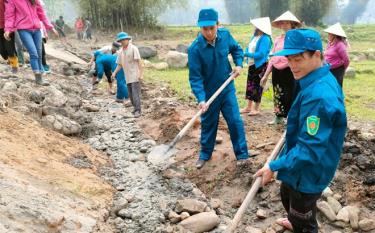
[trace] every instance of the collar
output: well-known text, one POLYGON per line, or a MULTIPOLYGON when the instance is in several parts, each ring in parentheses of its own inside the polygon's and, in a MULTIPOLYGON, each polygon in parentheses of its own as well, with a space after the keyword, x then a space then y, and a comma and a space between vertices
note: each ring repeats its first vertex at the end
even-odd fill
POLYGON ((320 78, 328 74, 330 66, 326 64, 321 67, 311 72, 307 75, 301 79, 297 81, 299 84, 302 90, 306 88, 310 85, 315 81, 320 78))

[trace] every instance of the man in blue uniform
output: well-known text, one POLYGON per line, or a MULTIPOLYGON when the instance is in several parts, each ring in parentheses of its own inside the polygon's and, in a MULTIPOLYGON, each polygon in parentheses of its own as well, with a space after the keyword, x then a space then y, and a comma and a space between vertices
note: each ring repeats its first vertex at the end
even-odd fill
POLYGON ((249 157, 246 140, 243 122, 239 112, 238 102, 236 97, 234 83, 230 83, 209 107, 206 102, 215 92, 229 77, 232 73, 237 77, 240 73, 243 61, 243 51, 239 44, 234 40, 229 31, 223 28, 218 28, 218 13, 213 9, 202 9, 199 14, 198 25, 201 29, 201 32, 189 48, 188 52, 189 74, 189 79, 192 90, 198 101, 200 107, 204 112, 201 118, 201 149, 199 158, 196 164, 197 169, 202 168, 206 161, 210 159, 214 149, 218 126, 220 112, 222 113, 228 125, 235 154, 238 161, 237 165, 243 165, 247 163, 249 157), (230 53, 236 66, 233 71, 228 59, 228 54, 230 53))
MULTIPOLYGON (((98 51, 94 52, 96 67, 97 72, 97 76, 100 83, 100 81, 105 73, 107 78, 111 79, 112 72, 116 69, 117 65, 117 63, 116 65, 117 55, 107 54, 103 54, 98 51)), ((117 90, 116 101, 120 103, 121 103, 125 102, 123 101, 128 98, 128 92, 125 79, 124 72, 118 72, 116 76, 117 86, 117 90)))
POLYGON ((288 116, 286 140, 285 146, 278 159, 265 166, 257 172, 255 176, 263 176, 263 184, 270 182, 273 176, 273 172, 278 172, 277 179, 281 180, 281 200, 288 214, 288 219, 280 219, 276 222, 298 233, 318 233, 318 228, 316 217, 316 202, 320 197, 322 192, 329 184, 333 178, 339 162, 347 126, 347 121, 342 90, 334 77, 329 70, 329 65, 322 65, 322 42, 318 32, 308 29, 296 29, 287 32, 285 40, 284 49, 275 54, 275 56, 286 56, 297 83, 298 94, 292 106, 288 116))

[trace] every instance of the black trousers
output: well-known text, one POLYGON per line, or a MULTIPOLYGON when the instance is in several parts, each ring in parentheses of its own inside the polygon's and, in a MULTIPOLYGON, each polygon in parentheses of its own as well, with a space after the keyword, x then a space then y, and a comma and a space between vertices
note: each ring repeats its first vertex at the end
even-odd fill
POLYGON ((331 72, 335 77, 337 81, 342 88, 343 84, 343 80, 345 73, 345 68, 343 65, 341 66, 330 70, 331 72))
POLYGON ((16 56, 15 42, 15 38, 14 33, 11 33, 10 37, 11 39, 12 40, 8 41, 4 38, 4 29, 0 29, 0 55, 4 58, 2 59, 7 60, 9 56, 10 57, 16 56))
POLYGON ((46 59, 46 55, 45 48, 44 44, 48 42, 47 41, 46 38, 43 38, 42 41, 42 64, 43 66, 47 66, 46 59))
POLYGON ((292 223, 294 233, 318 233, 318 226, 316 218, 317 207, 316 204, 317 200, 321 197, 321 193, 313 194, 302 193, 295 190, 283 182, 280 189, 282 203, 284 207, 288 214, 288 220, 292 223))

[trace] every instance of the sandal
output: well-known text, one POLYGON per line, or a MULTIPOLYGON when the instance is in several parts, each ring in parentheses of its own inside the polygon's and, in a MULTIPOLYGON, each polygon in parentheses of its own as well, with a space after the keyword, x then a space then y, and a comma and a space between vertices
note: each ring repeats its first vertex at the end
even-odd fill
POLYGON ((276 220, 276 223, 281 226, 282 226, 288 230, 293 231, 293 229, 292 225, 288 219, 286 218, 280 218, 276 220))
POLYGON ((243 108, 245 109, 241 109, 240 112, 242 114, 246 114, 251 112, 252 111, 247 108, 243 108))

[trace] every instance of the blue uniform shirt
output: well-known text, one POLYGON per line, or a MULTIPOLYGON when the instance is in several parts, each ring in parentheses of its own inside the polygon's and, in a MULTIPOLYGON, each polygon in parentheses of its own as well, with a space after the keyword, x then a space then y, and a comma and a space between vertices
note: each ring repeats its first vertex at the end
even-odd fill
POLYGON ((342 90, 334 77, 329 71, 329 66, 325 65, 309 74, 297 82, 300 90, 290 110, 288 117, 286 140, 285 146, 278 159, 270 163, 270 169, 273 171, 278 171, 278 179, 292 187, 296 190, 305 193, 320 193, 327 187, 333 178, 339 162, 345 136, 347 125, 347 121, 342 90))
MULTIPOLYGON (((227 55, 231 54, 234 62, 236 66, 242 66, 243 60, 243 51, 239 44, 235 41, 228 30, 220 27, 217 32, 217 37, 214 45, 209 44, 201 33, 194 42, 190 45, 188 52, 189 74, 189 79, 192 90, 199 103, 208 100, 223 83, 228 79, 232 69, 227 55)), ((236 90, 232 81, 222 92, 223 95, 231 90, 236 90)))

